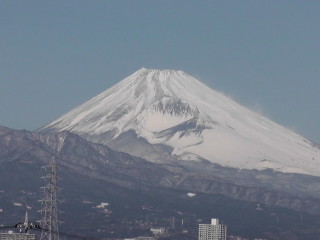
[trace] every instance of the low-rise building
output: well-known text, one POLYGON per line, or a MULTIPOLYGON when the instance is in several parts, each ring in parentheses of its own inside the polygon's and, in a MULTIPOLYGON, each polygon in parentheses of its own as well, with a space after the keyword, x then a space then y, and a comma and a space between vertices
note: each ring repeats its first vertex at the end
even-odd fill
POLYGON ((35 240, 36 236, 35 234, 25 233, 16 233, 10 230, 10 231, 4 233, 0 233, 0 240, 35 240))
POLYGON ((153 237, 143 236, 138 236, 140 237, 132 238, 127 238, 123 240, 155 240, 157 239, 153 237))
POLYGON ((162 236, 166 233, 166 229, 162 227, 157 227, 159 228, 151 228, 150 231, 154 234, 152 235, 158 236, 162 236))

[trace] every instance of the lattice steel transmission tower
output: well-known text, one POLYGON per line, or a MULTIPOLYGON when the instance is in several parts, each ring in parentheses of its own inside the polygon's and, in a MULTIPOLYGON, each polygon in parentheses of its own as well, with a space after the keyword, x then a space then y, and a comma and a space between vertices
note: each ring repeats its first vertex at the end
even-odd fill
POLYGON ((44 194, 44 198, 40 201, 44 207, 39 211, 43 214, 43 218, 40 221, 40 225, 42 229, 40 240, 59 240, 59 234, 58 223, 59 225, 58 216, 58 209, 57 204, 58 206, 57 192, 61 189, 56 185, 59 179, 57 175, 57 167, 55 158, 53 157, 48 165, 43 167, 48 173, 46 176, 42 177, 47 184, 41 188, 44 194))

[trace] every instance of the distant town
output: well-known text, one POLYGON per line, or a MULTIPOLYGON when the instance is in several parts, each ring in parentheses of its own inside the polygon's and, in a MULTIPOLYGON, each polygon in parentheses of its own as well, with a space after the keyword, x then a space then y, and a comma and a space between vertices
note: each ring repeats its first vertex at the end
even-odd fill
MULTIPOLYGON (((151 227, 148 236, 139 236, 127 238, 101 238, 107 240, 171 240, 177 239, 210 240, 266 240, 268 239, 256 238, 251 239, 240 236, 227 235, 227 225, 220 223, 219 219, 212 218, 210 223, 204 223, 198 224, 198 238, 195 238, 190 235, 188 230, 184 229, 177 231, 163 227, 151 227)), ((69 236, 63 233, 60 236, 58 232, 52 232, 49 230, 41 231, 41 236, 38 236, 37 234, 29 232, 29 230, 38 230, 37 227, 32 225, 33 223, 28 222, 27 213, 26 214, 25 223, 20 223, 15 225, 15 228, 20 229, 17 231, 11 230, 7 230, 0 233, 0 240, 36 240, 40 238, 40 240, 48 240, 71 239, 95 239, 97 238, 84 237, 76 234, 72 236, 69 233, 69 236)), ((174 220, 173 222, 172 222, 174 227, 174 220)))

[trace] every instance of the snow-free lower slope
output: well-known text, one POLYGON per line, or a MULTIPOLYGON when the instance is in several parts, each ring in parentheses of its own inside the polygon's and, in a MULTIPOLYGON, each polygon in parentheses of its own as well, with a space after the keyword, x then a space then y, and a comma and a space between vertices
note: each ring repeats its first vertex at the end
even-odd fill
POLYGON ((195 160, 203 158, 223 166, 248 169, 261 169, 270 168, 277 171, 299 173, 320 176, 320 150, 303 137, 238 104, 225 96, 209 88, 191 76, 181 71, 144 69, 143 68, 92 99, 67 113, 40 130, 46 132, 68 130, 89 138, 94 141, 106 144, 122 134, 132 130, 140 137, 144 138, 151 144, 165 144, 173 148, 171 154, 185 160, 195 160))

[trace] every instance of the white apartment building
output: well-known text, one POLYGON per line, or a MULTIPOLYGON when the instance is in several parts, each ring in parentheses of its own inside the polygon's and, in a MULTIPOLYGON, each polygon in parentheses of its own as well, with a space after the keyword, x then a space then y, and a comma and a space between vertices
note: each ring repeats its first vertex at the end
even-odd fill
POLYGON ((227 226, 222 224, 219 224, 219 220, 217 219, 211 219, 211 224, 199 224, 199 236, 198 240, 226 240, 227 232, 227 226))

